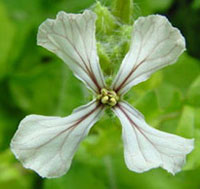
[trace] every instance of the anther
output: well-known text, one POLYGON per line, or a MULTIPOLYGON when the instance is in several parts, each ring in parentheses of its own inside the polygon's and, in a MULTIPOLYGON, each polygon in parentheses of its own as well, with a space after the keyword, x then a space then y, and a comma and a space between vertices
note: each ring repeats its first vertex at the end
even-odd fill
POLYGON ((114 106, 118 103, 117 102, 115 98, 110 98, 109 103, 109 105, 114 106))
POLYGON ((119 97, 115 91, 105 89, 104 87, 102 90, 101 88, 101 94, 97 95, 97 100, 100 100, 101 103, 105 105, 111 106, 112 107, 116 105, 119 99, 119 97))
POLYGON ((108 90, 104 88, 102 89, 101 90, 101 94, 104 96, 108 94, 108 90))
POLYGON ((109 99, 109 97, 107 96, 105 96, 101 98, 101 101, 103 104, 107 104, 109 99))

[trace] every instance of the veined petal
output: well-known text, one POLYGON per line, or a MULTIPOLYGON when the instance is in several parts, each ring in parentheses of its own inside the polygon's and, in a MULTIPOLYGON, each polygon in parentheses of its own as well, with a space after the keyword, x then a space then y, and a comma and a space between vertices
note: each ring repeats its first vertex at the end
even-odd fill
POLYGON ((36 115, 30 115, 24 118, 21 122, 18 129, 13 138, 11 142, 11 151, 15 154, 16 158, 20 160, 25 168, 31 169, 37 172, 40 176, 50 178, 62 176, 64 174, 69 170, 73 156, 78 147, 79 144, 84 138, 88 133, 90 129, 103 113, 103 107, 95 101, 93 101, 88 104, 79 108, 70 115, 70 116, 62 118, 60 117, 52 117, 36 115))
POLYGON ((142 17, 135 21, 133 28, 132 39, 130 49, 128 53, 127 53, 115 78, 112 85, 112 89, 120 94, 124 94, 133 86, 149 78, 151 74, 160 69, 170 64, 175 63, 177 59, 180 55, 185 49, 185 40, 178 29, 173 27, 167 19, 166 17, 158 15, 150 15, 152 16, 142 17))
POLYGON ((87 10, 82 14, 68 14, 62 11, 58 13, 56 19, 48 19, 40 25, 37 38, 37 44, 45 48, 54 53, 64 61, 71 69, 74 73, 76 77, 83 81, 89 89, 96 93, 97 93, 105 86, 104 82, 104 78, 100 68, 99 61, 96 50, 95 27, 96 15, 91 11, 87 10))
POLYGON ((186 155, 193 150, 194 140, 192 139, 186 139, 182 137, 177 136, 173 134, 166 133, 155 129, 151 127, 146 123, 141 114, 128 104, 124 102, 119 102, 117 106, 113 108, 113 110, 120 120, 123 128, 122 133, 124 145, 124 151, 125 161, 129 169, 136 172, 140 173, 157 167, 161 167, 165 169, 169 172, 173 174, 180 171, 185 162, 186 155))

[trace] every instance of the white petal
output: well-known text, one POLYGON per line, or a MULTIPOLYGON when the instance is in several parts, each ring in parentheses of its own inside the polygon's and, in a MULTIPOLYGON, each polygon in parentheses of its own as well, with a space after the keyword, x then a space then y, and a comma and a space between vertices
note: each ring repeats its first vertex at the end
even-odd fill
POLYGON ((54 53, 64 61, 72 70, 76 76, 85 83, 88 88, 97 93, 100 89, 104 87, 104 79, 100 68, 99 61, 96 50, 95 27, 96 15, 91 11, 87 10, 82 14, 68 14, 62 11, 58 13, 56 19, 48 19, 40 25, 37 38, 37 44, 45 48, 54 53))
POLYGON ((122 132, 124 145, 124 151, 125 161, 129 169, 136 172, 140 173, 157 167, 161 167, 165 169, 169 172, 173 174, 180 171, 185 162, 186 154, 190 153, 193 149, 194 141, 193 139, 187 139, 171 134, 160 131, 153 128, 148 125, 143 118, 133 107, 124 102, 120 102, 113 110, 120 120, 123 128, 122 132))
POLYGON ((64 118, 58 117, 53 117, 34 115, 30 115, 24 118, 21 122, 18 129, 13 138, 11 144, 11 150, 15 155, 22 163, 25 168, 31 169, 37 172, 40 176, 50 178, 62 176, 64 174, 69 170, 73 156, 78 147, 79 144, 84 138, 88 133, 90 129, 99 118, 103 111, 103 107, 96 102, 97 101, 93 101, 88 104, 79 108, 69 116, 64 118))
POLYGON ((185 40, 178 29, 173 27, 167 19, 166 17, 158 15, 153 15, 146 17, 141 17, 135 21, 133 28, 132 39, 130 49, 123 61, 120 68, 118 73, 113 82, 112 87, 114 90, 120 94, 124 94, 133 86, 149 78, 152 73, 170 64, 175 63, 177 59, 180 55, 185 49, 185 40))

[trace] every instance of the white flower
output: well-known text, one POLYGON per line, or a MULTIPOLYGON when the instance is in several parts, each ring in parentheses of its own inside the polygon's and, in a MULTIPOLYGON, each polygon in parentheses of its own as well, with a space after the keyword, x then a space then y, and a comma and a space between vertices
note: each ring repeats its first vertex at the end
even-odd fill
POLYGON ((90 129, 99 119, 103 113, 106 107, 110 107, 120 120, 122 125, 122 133, 123 137, 125 161, 129 169, 136 172, 143 172, 157 167, 161 167, 173 174, 180 171, 185 161, 186 154, 190 153, 193 149, 193 139, 187 139, 171 134, 156 130, 148 125, 145 121, 143 115, 122 99, 122 96, 133 86, 149 78, 151 74, 161 68, 174 63, 180 55, 185 49, 185 41, 178 29, 174 28, 164 16, 154 15, 139 18, 134 24, 130 49, 125 57, 117 74, 110 88, 105 85, 104 78, 100 68, 99 61, 96 50, 95 25, 96 15, 91 11, 87 10, 82 14, 67 14, 64 12, 59 12, 55 20, 51 19, 47 19, 39 28, 37 39, 38 45, 42 46, 54 53, 64 61, 71 69, 78 78, 95 94, 96 98, 87 104, 78 108, 69 116, 63 118, 59 117, 52 117, 36 115, 30 115, 26 117, 21 121, 18 129, 11 142, 11 148, 16 157, 21 161, 24 167, 31 169, 37 172, 40 176, 49 178, 62 176, 69 170, 73 156, 80 143, 88 133, 90 129))

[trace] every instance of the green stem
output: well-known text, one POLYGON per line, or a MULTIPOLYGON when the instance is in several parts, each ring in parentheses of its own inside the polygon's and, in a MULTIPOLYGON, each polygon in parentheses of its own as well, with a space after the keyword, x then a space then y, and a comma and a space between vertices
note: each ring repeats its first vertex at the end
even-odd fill
POLYGON ((116 180, 112 164, 111 158, 110 156, 106 156, 104 159, 105 166, 107 170, 107 173, 109 180, 110 187, 108 188, 113 189, 117 189, 116 180))

